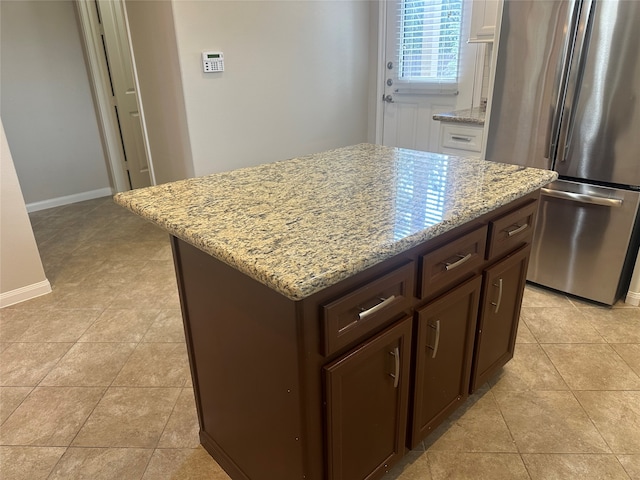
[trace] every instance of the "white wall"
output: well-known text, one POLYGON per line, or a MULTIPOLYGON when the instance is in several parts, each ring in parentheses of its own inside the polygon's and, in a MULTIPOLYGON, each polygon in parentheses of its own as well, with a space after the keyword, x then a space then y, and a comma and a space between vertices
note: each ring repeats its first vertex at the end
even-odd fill
POLYGON ((370 8, 377 8, 377 2, 357 1, 270 1, 208 1, 174 0, 172 4, 188 126, 195 174, 199 175, 288 158, 299 155, 367 141, 369 97, 369 36, 370 8), (201 54, 203 50, 221 50, 225 57, 225 72, 216 74, 202 73, 201 54))
POLYGON ((9 305, 51 292, 51 287, 45 276, 41 261, 12 159, 1 120, 0 121, 0 308, 9 305))
POLYGON ((636 306, 640 305, 640 251, 638 254, 630 284, 625 300, 625 302, 636 306))
POLYGON ((110 183, 95 114, 73 1, 15 1, 1 0, 0 5, 1 28, 0 103, 1 113, 25 200, 29 204, 75 195, 82 199, 82 194, 93 192, 104 195, 111 192, 110 183))
POLYGON ((127 0, 125 3, 140 90, 140 99, 143 106, 145 122, 156 183, 160 184, 194 176, 193 165, 188 134, 182 82, 179 64, 171 3, 167 1, 154 2, 127 0))

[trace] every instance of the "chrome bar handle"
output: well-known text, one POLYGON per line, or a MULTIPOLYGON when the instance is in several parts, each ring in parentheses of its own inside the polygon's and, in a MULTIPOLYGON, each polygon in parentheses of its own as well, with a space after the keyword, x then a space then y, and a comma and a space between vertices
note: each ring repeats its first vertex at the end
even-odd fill
POLYGON ((459 141, 468 142, 472 141, 471 140, 471 137, 467 136, 452 135, 451 138, 451 139, 459 141))
POLYGON ((471 258, 473 254, 471 253, 466 254, 468 255, 457 255, 460 259, 455 262, 452 263, 444 262, 445 267, 446 271, 449 271, 460 266, 471 258))
POLYGON ((511 237, 520 233, 525 230, 529 227, 528 223, 526 223, 520 226, 516 225, 513 225, 517 227, 517 228, 514 229, 507 232, 508 237, 511 237))
POLYGON ((609 198, 586 194, 542 188, 541 193, 546 196, 557 198, 565 200, 570 200, 582 203, 611 207, 621 207, 623 203, 623 199, 613 198, 609 198))
POLYGON ((498 280, 498 284, 493 283, 493 286, 498 288, 498 297, 497 302, 491 302, 491 305, 495 306, 495 308, 494 313, 498 313, 500 306, 502 298, 503 292, 503 279, 501 278, 499 279, 498 280))
POLYGON ((575 123, 577 101, 580 91, 580 85, 583 75, 585 66, 584 65, 587 54, 588 37, 590 33, 590 23, 591 15, 594 3, 593 0, 583 0, 580 5, 581 13, 578 19, 578 27, 576 37, 574 41, 574 53, 572 54, 570 70, 572 73, 567 79, 567 84, 563 108, 562 118, 558 137, 558 145, 556 157, 556 161, 565 162, 567 158, 575 123))
MULTIPOLYGON (((575 40, 575 34, 564 35, 565 40, 562 49, 562 55, 560 60, 557 65, 556 75, 551 96, 551 106, 550 104, 551 117, 547 134, 547 146, 546 158, 553 159, 557 145, 564 102, 564 97, 565 87, 567 83, 570 63, 572 58, 571 53, 571 49, 575 40)), ((578 20, 578 12, 581 2, 576 0, 571 0, 568 3, 568 10, 567 21, 563 28, 567 32, 575 32, 575 26, 578 20)))
POLYGON ((429 324, 429 328, 430 327, 436 330, 436 334, 435 343, 433 347, 428 346, 433 350, 432 354, 432 358, 435 359, 438 351, 439 346, 440 334, 440 320, 436 320, 436 322, 435 327, 433 324, 429 324))
POLYGON ((395 346, 394 351, 389 352, 389 354, 395 357, 395 374, 389 374, 394 380, 394 388, 397 388, 399 383, 400 371, 400 358, 399 347, 395 346))
POLYGON ((360 312, 358 316, 360 320, 361 320, 370 315, 384 308, 390 304, 396 299, 395 295, 391 295, 391 296, 385 299, 380 297, 381 302, 366 310, 360 312))

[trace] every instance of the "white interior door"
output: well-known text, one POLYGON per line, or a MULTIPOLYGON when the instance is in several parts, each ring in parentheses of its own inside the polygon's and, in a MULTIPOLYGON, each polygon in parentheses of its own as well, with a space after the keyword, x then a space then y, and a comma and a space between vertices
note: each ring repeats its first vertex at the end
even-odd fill
POLYGON ((102 31, 107 64, 113 98, 113 104, 122 142, 124 166, 127 172, 130 188, 139 188, 151 185, 151 177, 148 158, 145 146, 145 138, 138 103, 137 93, 128 38, 123 10, 124 6, 121 1, 105 0, 95 0, 98 19, 102 26, 102 31))
MULTIPOLYGON (((427 151, 438 151, 439 143, 440 122, 431 119, 434 114, 455 110, 457 95, 457 85, 437 78, 442 72, 442 60, 433 49, 433 41, 429 47, 430 36, 432 32, 442 30, 433 21, 439 22, 439 15, 428 9, 446 8, 448 4, 461 7, 462 0, 444 0, 440 2, 431 2, 411 0, 388 0, 386 8, 385 57, 382 74, 384 78, 382 141, 383 145, 427 151), (412 43, 414 50, 402 38, 422 37, 412 43)), ((446 13, 441 15, 446 20, 446 13)))

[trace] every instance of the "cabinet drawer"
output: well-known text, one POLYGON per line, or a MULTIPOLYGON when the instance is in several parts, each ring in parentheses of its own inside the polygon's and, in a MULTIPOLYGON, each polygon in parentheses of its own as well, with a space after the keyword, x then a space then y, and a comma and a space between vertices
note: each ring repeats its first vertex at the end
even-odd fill
POLYGON ((383 276, 328 304, 323 306, 324 334, 324 354, 328 355, 366 336, 371 332, 391 319, 396 315, 411 306, 411 299, 414 289, 414 262, 410 262, 383 276))
POLYGON ((479 153, 482 149, 483 127, 477 127, 444 123, 441 128, 441 146, 445 149, 453 149, 479 153))
POLYGON ((486 259, 492 259, 501 256, 527 243, 531 242, 533 235, 537 210, 538 202, 534 200, 526 205, 489 223, 489 240, 486 259))
POLYGON ((420 257, 420 285, 419 298, 432 297, 472 274, 483 263, 487 236, 487 226, 483 226, 450 243, 420 257))

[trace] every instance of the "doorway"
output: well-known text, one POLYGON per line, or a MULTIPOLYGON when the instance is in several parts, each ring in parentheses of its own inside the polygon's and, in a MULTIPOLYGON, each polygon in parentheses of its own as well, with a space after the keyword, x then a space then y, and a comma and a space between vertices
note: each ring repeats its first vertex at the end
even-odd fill
POLYGON ((107 155, 112 173, 115 190, 121 191, 145 187, 155 183, 145 131, 143 116, 140 111, 137 84, 127 28, 126 14, 122 0, 95 0, 87 1, 77 0, 77 5, 82 33, 100 121, 107 155))
POLYGON ((388 0, 381 8, 381 48, 383 52, 380 57, 382 85, 380 89, 382 106, 378 111, 379 121, 379 139, 383 145, 388 146, 435 152, 439 151, 440 122, 433 120, 432 115, 472 106, 475 81, 476 46, 467 44, 470 19, 471 2, 467 0, 437 0, 426 2, 422 0, 388 0))

